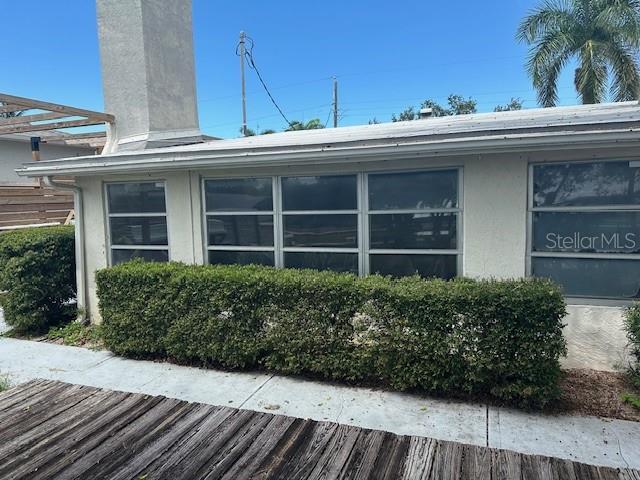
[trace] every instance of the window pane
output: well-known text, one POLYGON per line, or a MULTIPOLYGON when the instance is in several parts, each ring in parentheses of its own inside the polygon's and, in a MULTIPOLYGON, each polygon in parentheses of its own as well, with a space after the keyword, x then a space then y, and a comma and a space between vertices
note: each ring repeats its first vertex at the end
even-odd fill
POLYGON ((571 296, 578 296, 608 298, 640 298, 640 261, 630 260, 602 259, 548 258, 532 258, 532 272, 534 276, 549 278, 562 286, 566 295, 571 296))
POLYGON ((555 165, 540 165, 534 167, 534 206, 574 206, 640 204, 640 169, 630 167, 628 161, 622 162, 579 163, 555 165))
POLYGON ((126 262, 132 259, 137 258, 147 261, 151 261, 164 262, 168 261, 168 250, 145 250, 139 249, 135 250, 123 249, 112 249, 112 264, 115 265, 126 262))
POLYGON ((325 176, 291 177, 282 178, 283 210, 357 210, 357 183, 355 174, 348 176, 325 176))
POLYGON ((389 174, 376 174, 368 176, 369 210, 412 209, 443 208, 455 208, 458 204, 458 173, 456 169, 446 171, 437 171, 389 174))
POLYGON ((109 213, 166 213, 164 183, 160 182, 144 182, 142 183, 132 183, 108 184, 107 186, 109 209, 109 213))
POLYGON ((166 217, 110 217, 110 223, 111 245, 168 245, 166 217))
POLYGON ((207 216, 208 245, 262 246, 273 246, 274 242, 273 225, 273 215, 234 215, 230 216, 207 216))
POLYGON ((371 273, 377 273, 383 275, 390 275, 396 277, 408 276, 417 274, 425 278, 436 277, 446 279, 450 279, 456 276, 457 272, 457 255, 419 255, 381 254, 379 255, 370 255, 370 267, 371 273))
POLYGON ((250 178, 248 179, 234 179, 206 180, 205 185, 206 207, 207 211, 273 211, 272 190, 272 182, 271 178, 250 178))
POLYGON ((610 253, 638 253, 640 249, 640 212, 533 212, 533 245, 534 251, 553 252, 587 252, 610 253))
POLYGON ((209 250, 209 264, 221 264, 225 265, 234 264, 251 264, 273 266, 274 264, 274 252, 246 251, 213 251, 209 250))
POLYGON ((284 231, 284 245, 288 247, 323 247, 346 248, 356 248, 358 243, 357 234, 357 215, 345 214, 324 214, 320 215, 283 215, 284 231))
POLYGON ((330 270, 340 272, 346 272, 358 274, 358 255, 354 253, 336 253, 314 252, 285 252, 284 257, 285 268, 307 268, 319 270, 330 270))
POLYGON ((370 247, 382 249, 456 249, 456 237, 457 217, 456 213, 439 213, 433 214, 425 213, 423 214, 380 214, 370 215, 370 247))

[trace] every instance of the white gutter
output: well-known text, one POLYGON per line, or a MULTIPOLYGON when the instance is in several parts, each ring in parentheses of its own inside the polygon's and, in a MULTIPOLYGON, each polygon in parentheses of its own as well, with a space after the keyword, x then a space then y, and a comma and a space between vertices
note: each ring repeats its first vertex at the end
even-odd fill
POLYGON ((87 285, 85 271, 85 256, 84 233, 83 210, 83 200, 82 189, 76 185, 55 182, 51 176, 43 176, 43 182, 47 186, 57 190, 72 191, 74 195, 75 221, 75 226, 74 230, 75 238, 76 283, 78 315, 77 321, 84 324, 87 320, 87 315, 86 308, 88 304, 87 293, 87 285))
POLYGON ((640 140, 640 132, 629 128, 604 132, 574 132, 569 136, 564 132, 549 134, 494 135, 480 139, 453 139, 403 143, 390 141, 382 145, 333 146, 329 145, 273 150, 250 149, 171 152, 158 151, 153 154, 81 157, 25 164, 24 168, 16 169, 17 175, 33 177, 48 175, 90 175, 102 173, 126 173, 155 170, 163 171, 181 169, 251 166, 277 166, 304 163, 326 164, 374 160, 386 160, 457 155, 508 152, 524 150, 570 149, 603 146, 609 146, 613 143, 636 145, 640 140))

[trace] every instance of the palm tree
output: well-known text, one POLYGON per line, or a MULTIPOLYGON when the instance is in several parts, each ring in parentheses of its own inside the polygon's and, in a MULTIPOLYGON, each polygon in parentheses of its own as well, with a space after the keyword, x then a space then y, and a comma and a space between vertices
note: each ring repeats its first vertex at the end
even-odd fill
POLYGON ((321 123, 320 119, 312 119, 305 123, 297 120, 291 121, 288 128, 284 131, 312 130, 315 129, 323 129, 324 125, 321 123))
POLYGON ((578 65, 575 71, 574 85, 582 101, 586 104, 603 102, 608 85, 613 101, 637 100, 640 87, 640 76, 636 57, 640 43, 640 0, 545 0, 543 4, 524 18, 517 32, 517 40, 531 45, 527 68, 537 93, 539 103, 545 107, 554 106, 558 100, 557 89, 557 79, 562 69, 572 58, 577 57, 578 65))

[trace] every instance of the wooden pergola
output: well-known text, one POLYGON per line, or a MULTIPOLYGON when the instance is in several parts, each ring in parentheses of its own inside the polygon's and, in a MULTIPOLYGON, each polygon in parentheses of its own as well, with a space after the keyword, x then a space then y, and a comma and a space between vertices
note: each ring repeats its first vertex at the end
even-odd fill
MULTIPOLYGON (((0 93, 0 114, 11 114, 7 116, 0 116, 0 135, 23 133, 33 133, 36 137, 38 132, 107 124, 113 124, 115 120, 114 115, 54 103, 0 93)), ((106 139, 105 131, 100 132, 80 133, 75 134, 65 132, 58 135, 48 135, 42 138, 41 142, 52 143, 63 143, 69 145, 84 145, 99 149, 104 146, 106 139)))
MULTIPOLYGON (((39 160, 39 143, 45 143, 93 148, 99 154, 106 143, 106 131, 71 133, 65 130, 74 127, 96 126, 114 123, 114 115, 27 98, 19 97, 0 93, 0 139, 3 135, 30 134, 32 138, 31 145, 33 160, 39 160)), ((0 230, 10 230, 27 226, 69 224, 74 217, 74 207, 72 192, 51 189, 39 182, 35 185, 21 186, 0 186, 0 230)), ((73 178, 56 178, 59 181, 73 183, 73 178)))

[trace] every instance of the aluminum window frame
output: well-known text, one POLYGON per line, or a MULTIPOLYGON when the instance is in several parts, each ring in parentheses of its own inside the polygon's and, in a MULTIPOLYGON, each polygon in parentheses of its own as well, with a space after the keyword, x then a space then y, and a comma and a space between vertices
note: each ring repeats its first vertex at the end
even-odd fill
POLYGON ((279 207, 280 229, 278 234, 280 242, 281 267, 285 268, 284 257, 286 253, 344 253, 357 255, 358 269, 358 274, 361 275, 362 268, 359 247, 361 241, 362 233, 360 229, 361 221, 361 203, 360 178, 363 173, 357 172, 334 172, 330 173, 318 173, 302 174, 282 175, 278 176, 279 186, 278 190, 279 200, 279 207), (282 178, 298 178, 301 177, 355 177, 356 183, 356 209, 344 210, 284 210, 283 206, 284 204, 282 184, 282 178), (284 233, 284 219, 285 215, 335 215, 356 215, 356 247, 289 247, 285 246, 284 233))
POLYGON ((201 179, 201 203, 203 223, 202 236, 203 234, 204 260, 204 264, 209 264, 209 251, 248 252, 272 252, 274 256, 274 267, 278 268, 276 213, 276 177, 272 175, 252 175, 250 176, 203 176, 201 179), (248 180, 257 179, 270 179, 272 191, 272 210, 256 211, 233 211, 229 210, 225 211, 207 211, 206 184, 207 181, 223 181, 232 179, 244 179, 248 180), (273 246, 268 246, 217 245, 209 245, 208 224, 207 220, 209 216, 267 216, 271 215, 273 219, 273 246))
POLYGON ((168 260, 170 262, 172 257, 171 250, 171 244, 168 208, 167 183, 165 178, 151 179, 146 179, 104 181, 102 184, 104 203, 106 244, 108 249, 107 262, 107 266, 113 266, 113 250, 137 250, 160 251, 166 251, 168 260), (144 184, 146 183, 162 184, 165 202, 165 212, 125 213, 111 213, 109 203, 109 194, 108 185, 136 184, 144 184), (128 245, 112 244, 111 223, 110 218, 127 218, 125 217, 154 218, 164 217, 167 230, 167 245, 128 245))
POLYGON ((370 266, 371 260, 371 255, 395 254, 400 255, 456 255, 456 277, 462 276, 463 266, 463 213, 464 207, 463 166, 446 166, 442 167, 415 169, 368 171, 364 173, 364 185, 366 190, 363 196, 366 210, 363 214, 365 218, 365 223, 364 262, 364 275, 371 274, 370 266), (457 177, 457 208, 441 208, 380 210, 369 210, 369 176, 374 175, 433 172, 431 171, 456 171, 457 177), (456 213, 456 249, 371 249, 370 244, 370 215, 381 214, 404 214, 421 213, 456 213))
MULTIPOLYGON (((613 253, 581 252, 534 252, 533 247, 533 217, 536 212, 556 212, 560 213, 585 212, 600 212, 604 213, 636 211, 640 213, 640 205, 622 204, 618 205, 556 206, 539 207, 534 205, 534 171, 536 167, 554 165, 586 164, 603 163, 628 162, 631 169, 640 167, 631 167, 632 159, 618 158, 605 159, 572 160, 564 161, 548 161, 530 162, 528 166, 527 199, 527 230, 525 275, 533 278, 533 269, 532 264, 534 258, 562 258, 585 259, 620 260, 640 260, 640 254, 634 254, 621 252, 613 253)), ((566 295, 567 301, 572 304, 580 303, 607 306, 623 306, 631 304, 635 299, 619 297, 576 295, 566 295)))
POLYGON ((284 254, 288 252, 295 253, 349 253, 356 254, 358 258, 358 276, 370 275, 370 255, 377 254, 456 255, 456 277, 463 276, 463 252, 464 234, 463 230, 464 194, 463 166, 459 165, 446 166, 400 169, 390 168, 360 171, 319 171, 276 175, 254 174, 248 176, 236 174, 202 174, 200 183, 202 216, 203 227, 202 232, 204 263, 208 265, 208 252, 212 250, 235 251, 274 251, 274 263, 276 268, 284 268, 284 254), (209 180, 224 180, 239 178, 272 178, 273 211, 263 211, 241 212, 240 214, 252 215, 273 214, 274 236, 274 247, 208 246, 207 223, 207 216, 223 214, 235 215, 239 212, 208 212, 206 208, 206 194, 205 183, 209 180), (457 175, 457 208, 410 209, 398 210, 370 211, 368 207, 368 176, 379 174, 425 173, 435 171, 455 171, 457 175), (456 213, 456 249, 370 249, 369 215, 377 213, 456 213), (347 210, 283 210, 283 202, 282 179, 293 177, 308 177, 311 176, 356 176, 357 209, 347 210), (284 247, 284 215, 309 215, 311 214, 334 214, 357 215, 357 242, 355 247, 284 247))

